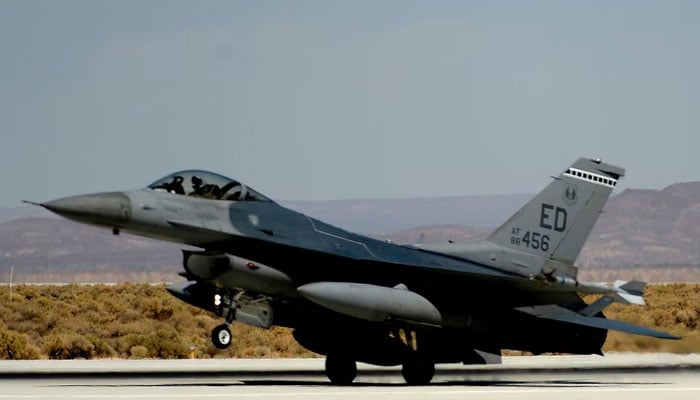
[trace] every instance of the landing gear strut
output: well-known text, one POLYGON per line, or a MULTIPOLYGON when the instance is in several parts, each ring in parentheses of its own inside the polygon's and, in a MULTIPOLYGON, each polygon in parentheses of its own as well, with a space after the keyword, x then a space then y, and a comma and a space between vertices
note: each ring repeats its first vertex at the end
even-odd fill
POLYGON ((235 318, 237 305, 241 294, 234 297, 231 297, 227 292, 222 295, 217 293, 214 298, 214 303, 217 308, 217 315, 225 317, 225 323, 214 328, 211 334, 212 344, 219 349, 225 349, 231 346, 232 340, 232 335, 229 326, 235 318))
POLYGON ((357 371, 356 362, 348 356, 342 355, 332 354, 327 356, 325 363, 325 373, 333 385, 350 385, 357 376, 357 371))
POLYGON ((269 329, 273 324, 273 318, 274 314, 272 306, 270 304, 270 299, 263 295, 246 293, 245 291, 239 291, 220 289, 214 297, 214 303, 216 311, 216 315, 224 318, 225 323, 216 327, 212 333, 212 341, 215 347, 220 349, 224 349, 230 346, 232 337, 229 327, 234 320, 247 325, 269 329))

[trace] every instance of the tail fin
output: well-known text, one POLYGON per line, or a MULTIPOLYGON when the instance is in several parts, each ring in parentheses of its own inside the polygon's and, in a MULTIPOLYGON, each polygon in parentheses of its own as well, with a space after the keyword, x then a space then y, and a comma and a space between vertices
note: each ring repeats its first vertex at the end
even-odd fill
POLYGON ((595 160, 580 158, 556 178, 550 184, 510 218, 487 239, 493 243, 538 257, 571 266, 579 254, 608 198, 620 178, 624 176, 624 169, 595 160))

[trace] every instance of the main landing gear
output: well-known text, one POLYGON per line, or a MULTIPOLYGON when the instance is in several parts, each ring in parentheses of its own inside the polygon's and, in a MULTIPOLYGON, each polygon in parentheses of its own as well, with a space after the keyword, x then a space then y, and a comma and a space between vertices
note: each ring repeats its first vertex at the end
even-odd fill
POLYGON ((402 374, 407 384, 412 385, 425 385, 429 384, 433 377, 435 372, 435 367, 434 363, 424 360, 417 359, 411 360, 403 364, 402 369, 402 374))
POLYGON ((357 376, 357 369, 355 360, 347 356, 331 354, 327 356, 325 363, 325 373, 333 385, 350 385, 357 376))
MULTIPOLYGON (((348 356, 335 354, 329 354, 326 359, 325 364, 325 374, 333 385, 350 385, 357 376, 358 373, 355 360, 348 356)), ((405 381, 408 385, 426 385, 430 383, 435 373, 435 365, 430 361, 419 359, 413 359, 405 362, 402 366, 402 374, 405 381)))

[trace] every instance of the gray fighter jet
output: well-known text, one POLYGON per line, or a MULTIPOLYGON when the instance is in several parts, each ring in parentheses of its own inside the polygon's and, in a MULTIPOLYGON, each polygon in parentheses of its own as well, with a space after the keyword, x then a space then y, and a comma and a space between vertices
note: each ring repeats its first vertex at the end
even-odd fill
POLYGON ((676 336, 623 322, 606 319, 602 311, 613 302, 643 305, 644 282, 595 283, 578 280, 574 262, 613 189, 624 174, 624 168, 581 157, 485 240, 465 244, 423 245, 399 245, 355 234, 286 208, 240 182, 209 172, 191 169, 169 175, 142 189, 67 197, 39 204, 49 210, 72 220, 159 239, 200 247, 201 251, 183 250, 183 275, 188 281, 169 285, 168 290, 179 299, 217 314, 226 321, 212 332, 213 344, 224 349, 233 342, 229 325, 235 321, 263 328, 279 325, 292 328, 295 339, 309 350, 326 355, 326 374, 333 384, 349 384, 357 377, 356 361, 380 365, 400 365, 407 384, 427 384, 432 380, 436 363, 499 363, 502 348, 542 353, 600 354, 608 329, 670 340, 676 336), (580 294, 600 294, 597 300, 587 305, 580 294))

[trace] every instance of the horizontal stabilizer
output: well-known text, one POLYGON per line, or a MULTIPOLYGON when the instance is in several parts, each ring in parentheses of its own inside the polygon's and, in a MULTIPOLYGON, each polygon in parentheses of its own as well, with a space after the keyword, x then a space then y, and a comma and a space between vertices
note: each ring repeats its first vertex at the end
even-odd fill
POLYGON ((578 313, 585 316, 594 316, 605 309, 615 301, 614 297, 605 295, 601 297, 596 301, 589 305, 585 308, 578 313))
POLYGON ((516 308, 517 310, 536 317, 579 325, 602 329, 619 331, 634 334, 664 339, 679 339, 681 337, 620 321, 583 315, 556 305, 545 305, 543 306, 536 306, 516 308))

